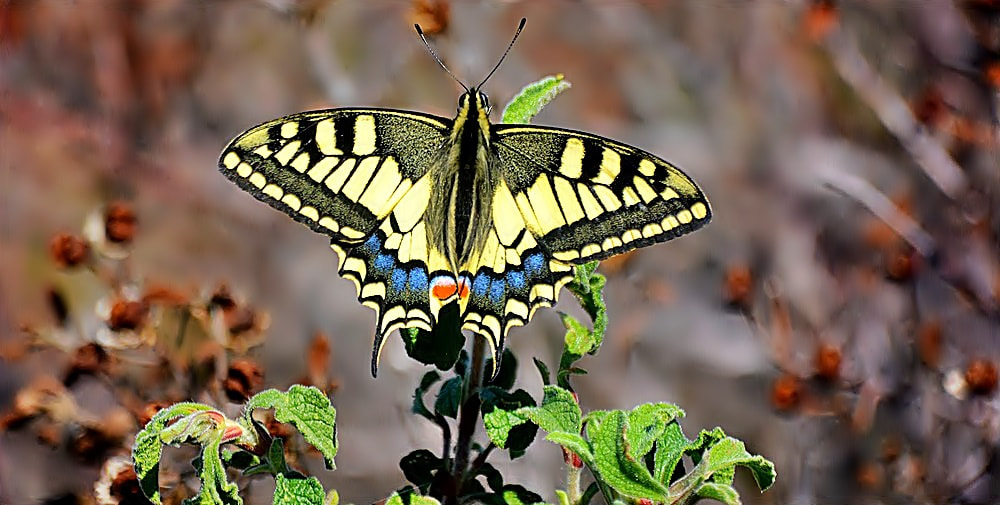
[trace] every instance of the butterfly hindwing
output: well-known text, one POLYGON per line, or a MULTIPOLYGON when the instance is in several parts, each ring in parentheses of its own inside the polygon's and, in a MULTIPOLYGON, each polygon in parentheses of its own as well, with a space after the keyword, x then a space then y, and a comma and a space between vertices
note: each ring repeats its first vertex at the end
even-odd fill
POLYGON ((461 299, 464 328, 488 337, 494 357, 502 353, 505 338, 510 328, 526 324, 538 308, 552 306, 557 300, 561 287, 572 278, 572 266, 552 259, 539 247, 534 236, 526 227, 512 194, 505 183, 501 181, 494 192, 492 206, 493 224, 487 235, 485 247, 462 266, 462 277, 469 280, 468 297, 461 299))
POLYGON ((708 202, 701 190, 688 176, 671 164, 642 150, 592 134, 555 128, 520 125, 495 125, 494 130, 496 150, 503 173, 528 228, 537 236, 538 242, 558 260, 576 264, 601 259, 636 248, 671 239, 697 229, 709 221, 711 212, 708 202))
POLYGON ((282 211, 316 231, 330 236, 334 242, 344 245, 363 243, 400 200, 427 171, 450 131, 452 120, 428 115, 382 109, 333 109, 291 115, 256 126, 234 139, 220 157, 220 169, 224 175, 260 200, 282 211))

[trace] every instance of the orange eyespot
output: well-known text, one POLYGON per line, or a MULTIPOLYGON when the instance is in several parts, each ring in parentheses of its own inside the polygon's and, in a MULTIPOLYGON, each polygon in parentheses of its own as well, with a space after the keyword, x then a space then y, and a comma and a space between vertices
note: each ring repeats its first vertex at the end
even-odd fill
POLYGON ((438 277, 432 281, 431 294, 434 298, 441 300, 446 300, 454 295, 458 289, 454 280, 446 277, 438 277))
POLYGON ((470 290, 470 283, 469 278, 463 277, 459 279, 458 292, 459 297, 463 299, 468 297, 470 290))

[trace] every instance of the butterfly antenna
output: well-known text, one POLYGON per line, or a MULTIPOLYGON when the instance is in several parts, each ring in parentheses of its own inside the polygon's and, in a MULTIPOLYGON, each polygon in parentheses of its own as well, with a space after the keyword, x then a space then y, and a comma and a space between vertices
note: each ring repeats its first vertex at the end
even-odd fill
POLYGON ((420 38, 429 52, 438 64, 457 82, 468 92, 469 88, 449 70, 428 42, 424 33, 419 25, 420 24, 414 24, 415 28, 420 38))
POLYGON ((501 57, 493 68, 489 73, 477 87, 478 90, 495 72, 499 67, 510 51, 526 23, 526 18, 522 18, 514 35, 511 41, 501 57))

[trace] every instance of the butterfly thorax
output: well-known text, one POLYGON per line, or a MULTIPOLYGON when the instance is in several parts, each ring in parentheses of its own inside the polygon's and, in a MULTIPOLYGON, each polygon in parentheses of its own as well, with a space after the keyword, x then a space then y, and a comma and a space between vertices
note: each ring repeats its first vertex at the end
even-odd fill
POLYGON ((488 231, 492 225, 491 203, 498 176, 496 169, 490 165, 490 124, 488 119, 489 107, 485 95, 473 89, 462 95, 445 154, 431 170, 435 197, 429 202, 425 215, 430 233, 436 235, 430 243, 434 247, 443 247, 442 253, 456 270, 472 255, 483 247, 488 231))

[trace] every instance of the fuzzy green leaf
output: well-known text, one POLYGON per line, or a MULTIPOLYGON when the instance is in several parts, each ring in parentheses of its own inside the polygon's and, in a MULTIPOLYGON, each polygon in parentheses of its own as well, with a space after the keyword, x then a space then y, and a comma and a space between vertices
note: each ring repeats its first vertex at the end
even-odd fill
POLYGON ((665 403, 649 403, 640 405, 628 413, 628 430, 625 435, 628 445, 629 456, 633 459, 640 460, 652 449, 655 442, 663 433, 668 423, 684 415, 683 410, 673 404, 665 403))
POLYGON ((498 408, 495 409, 483 415, 484 423, 487 434, 491 441, 497 446, 505 449, 510 431, 514 428, 528 422, 527 416, 519 414, 515 411, 509 411, 498 408))
MULTIPOLYGON (((734 438, 727 437, 708 449, 708 454, 705 460, 708 466, 708 471, 712 474, 734 470, 736 465, 744 466, 750 469, 758 486, 762 491, 768 489, 773 483, 776 477, 776 473, 773 464, 761 456, 752 455, 746 450, 743 442, 734 438)), ((727 475, 726 479, 731 483, 732 477, 727 475)))
POLYGON ((685 436, 680 425, 676 421, 668 424, 656 442, 657 446, 654 456, 654 478, 661 483, 669 485, 678 463, 691 442, 685 436))
POLYGON ((161 433, 170 421, 196 412, 213 410, 210 406, 196 403, 179 403, 163 409, 156 413, 136 436, 132 451, 133 465, 142 490, 146 497, 155 504, 159 505, 161 501, 158 485, 158 471, 162 450, 161 433))
POLYGON ((314 477, 310 477, 306 479, 291 479, 279 474, 274 481, 276 485, 273 497, 273 505, 324 505, 326 497, 321 483, 314 477))
POLYGON ((546 440, 557 444, 577 454, 586 465, 593 468, 595 460, 593 451, 589 442, 580 435, 566 432, 555 432, 547 435, 546 440))
POLYGON ((563 432, 574 434, 579 434, 581 427, 581 410, 571 391, 552 385, 544 387, 544 394, 542 405, 537 407, 528 407, 519 409, 518 413, 526 416, 543 430, 550 433, 563 432))
POLYGON ((244 417, 248 419, 256 408, 274 409, 274 418, 280 422, 293 424, 303 435, 304 439, 323 454, 327 469, 335 469, 334 458, 337 452, 336 411, 325 394, 317 388, 298 385, 293 385, 284 393, 273 389, 261 392, 251 398, 245 410, 244 417))
POLYGON ((242 500, 239 494, 239 489, 236 484, 228 481, 220 455, 221 439, 215 439, 203 444, 199 459, 199 478, 202 484, 197 496, 183 501, 187 505, 242 505, 242 500))
POLYGON ((398 492, 395 492, 386 500, 385 505, 441 505, 439 501, 432 497, 414 494, 410 494, 407 501, 405 503, 404 501, 398 492))
POLYGON ((596 468, 605 482, 621 494, 634 498, 644 498, 661 502, 667 501, 668 490, 650 474, 642 460, 633 458, 629 454, 625 435, 629 429, 627 413, 616 410, 609 412, 599 424, 591 433, 590 441, 593 446, 596 468))
POLYGON ((700 498, 703 498, 715 500, 730 505, 739 505, 741 502, 737 491, 732 486, 709 482, 701 485, 694 494, 700 498))
POLYGON ((510 124, 526 124, 560 93, 570 87, 570 83, 561 75, 549 76, 524 87, 508 104, 505 108, 502 115, 502 122, 510 124))

